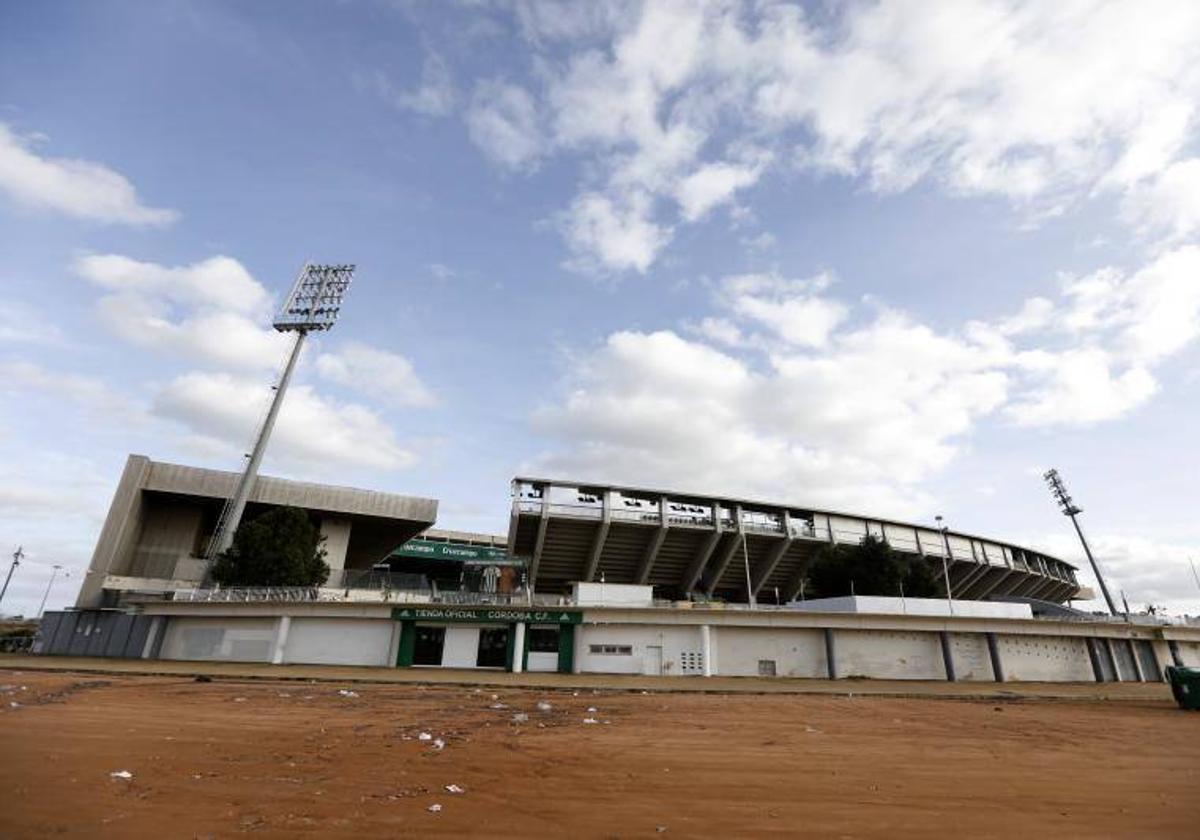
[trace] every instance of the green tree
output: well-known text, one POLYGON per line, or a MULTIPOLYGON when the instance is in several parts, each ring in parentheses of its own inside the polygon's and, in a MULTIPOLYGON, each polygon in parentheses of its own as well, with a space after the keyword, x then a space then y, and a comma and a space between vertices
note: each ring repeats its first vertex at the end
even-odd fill
POLYGON ((212 572, 213 580, 224 586, 285 586, 308 587, 321 585, 328 578, 329 568, 324 559, 326 553, 321 544, 324 539, 303 510, 292 507, 277 507, 251 520, 242 522, 236 532, 231 547, 217 559, 212 572))
POLYGON ((825 546, 810 565, 807 574, 810 593, 822 597, 838 597, 853 594, 864 595, 897 596, 901 594, 912 597, 940 597, 944 591, 939 580, 927 561, 919 557, 913 557, 894 551, 886 540, 867 535, 858 545, 843 544, 825 546))

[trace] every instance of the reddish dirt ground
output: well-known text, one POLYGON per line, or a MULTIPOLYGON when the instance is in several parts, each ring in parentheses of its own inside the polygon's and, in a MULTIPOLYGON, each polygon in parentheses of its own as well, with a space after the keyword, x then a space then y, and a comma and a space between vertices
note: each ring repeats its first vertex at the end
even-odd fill
POLYGON ((271 681, 241 682, 0 670, 0 837, 167 837, 294 836, 427 837, 874 836, 1010 837, 1035 832, 1057 836, 1200 837, 1200 714, 1179 712, 1169 701, 1077 701, 904 699, 834 696, 669 694, 271 681), (109 775, 123 769, 133 774, 129 781, 109 775), (445 744, 419 740, 423 731, 445 744))

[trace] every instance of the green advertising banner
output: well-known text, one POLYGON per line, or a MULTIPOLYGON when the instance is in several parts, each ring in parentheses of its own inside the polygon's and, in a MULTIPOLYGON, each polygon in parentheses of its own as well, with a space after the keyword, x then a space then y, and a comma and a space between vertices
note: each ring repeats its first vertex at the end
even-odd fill
POLYGON ((414 538, 392 552, 392 557, 408 557, 429 559, 450 560, 473 565, 480 564, 520 565, 509 558, 505 550, 497 548, 442 542, 418 538, 414 538))
POLYGON ((392 619, 402 621, 432 621, 454 623, 468 622, 473 623, 501 622, 512 623, 520 622, 542 624, 580 624, 582 619, 582 613, 577 611, 559 610, 525 610, 488 607, 464 607, 412 606, 392 608, 392 619))

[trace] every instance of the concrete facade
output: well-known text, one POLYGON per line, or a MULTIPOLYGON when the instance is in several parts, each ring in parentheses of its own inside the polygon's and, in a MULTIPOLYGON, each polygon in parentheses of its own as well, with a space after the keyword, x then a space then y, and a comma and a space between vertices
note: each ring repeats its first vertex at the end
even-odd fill
MULTIPOLYGON (((235 473, 157 462, 140 455, 129 455, 75 604, 80 608, 94 608, 106 603, 106 589, 111 600, 128 591, 165 592, 193 587, 203 579, 207 567, 203 555, 225 499, 232 494, 239 476, 235 473)), ((318 521, 322 534, 326 536, 327 561, 332 569, 368 567, 402 543, 429 527, 436 519, 438 503, 434 500, 259 476, 252 489, 247 509, 247 518, 275 506, 295 506, 309 511, 318 521)))
MULTIPOLYGON (((1200 665, 1200 627, 1027 619, 937 618, 907 615, 812 614, 783 610, 632 608, 586 607, 569 634, 566 625, 540 624, 529 616, 557 614, 488 607, 490 616, 522 616, 510 621, 437 620, 438 611, 454 609, 431 604, 412 625, 445 629, 441 659, 431 665, 452 668, 475 668, 482 629, 510 628, 510 670, 553 671, 568 665, 573 672, 678 676, 775 676, 783 678, 853 678, 1019 682, 1158 681, 1166 664, 1200 665), (563 631, 569 654, 540 651, 517 655, 538 626, 563 631)), ((139 615, 104 612, 49 613, 43 653, 191 660, 394 666, 403 660, 399 608, 386 604, 326 603, 197 603, 145 602, 139 615), (117 627, 117 620, 140 622, 140 635, 130 643, 117 627)))

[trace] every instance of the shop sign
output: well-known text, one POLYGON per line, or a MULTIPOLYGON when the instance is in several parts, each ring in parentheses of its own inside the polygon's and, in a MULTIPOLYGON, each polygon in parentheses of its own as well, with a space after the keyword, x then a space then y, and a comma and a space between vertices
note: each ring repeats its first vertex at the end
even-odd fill
POLYGON ((454 623, 459 622, 501 622, 514 623, 518 622, 542 624, 581 624, 582 613, 577 611, 561 610, 520 610, 497 608, 471 608, 423 606, 393 608, 392 613, 393 620, 416 621, 430 621, 454 623))

